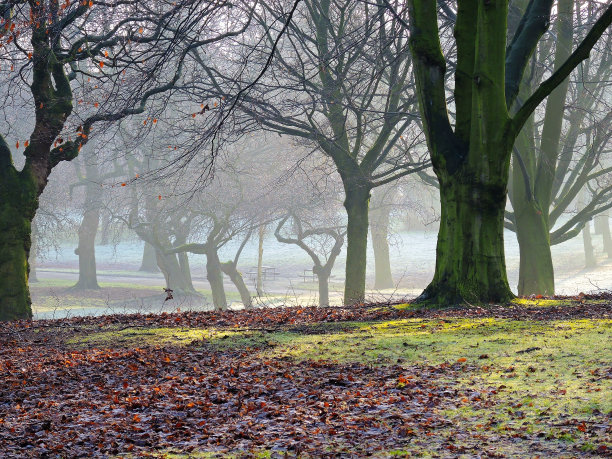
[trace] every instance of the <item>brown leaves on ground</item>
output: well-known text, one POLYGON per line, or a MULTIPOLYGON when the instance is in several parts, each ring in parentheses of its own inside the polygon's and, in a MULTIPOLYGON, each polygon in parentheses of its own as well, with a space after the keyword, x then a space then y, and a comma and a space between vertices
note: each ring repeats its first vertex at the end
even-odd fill
MULTIPOLYGON (((230 311, 165 313, 159 314, 121 314, 98 317, 76 317, 60 321, 65 325, 86 325, 98 326, 124 324, 131 326, 155 326, 252 328, 273 328, 277 326, 285 326, 309 324, 320 322, 370 321, 409 318, 431 318, 490 317, 521 320, 559 320, 575 318, 612 318, 612 293, 604 293, 596 295, 586 295, 582 294, 578 297, 556 297, 567 300, 567 304, 542 307, 527 307, 520 304, 475 306, 440 309, 420 309, 416 308, 398 309, 392 307, 400 303, 370 304, 342 307, 314 307, 266 308, 238 312, 230 311)), ((33 322, 22 321, 10 323, 11 329, 33 327, 33 322)), ((58 325, 58 320, 39 320, 34 323, 38 327, 58 325)))
MULTIPOLYGON (((374 366, 311 361, 297 362, 287 358, 266 358, 252 349, 227 351, 207 347, 201 343, 182 347, 107 348, 75 349, 66 346, 63 340, 72 334, 109 325, 250 328, 296 327, 319 322, 368 321, 410 317, 488 316, 537 319, 575 317, 610 317, 610 303, 585 304, 541 309, 497 306, 441 311, 398 310, 389 306, 360 306, 349 308, 287 308, 237 312, 187 313, 76 318, 62 321, 17 322, 0 325, 0 449, 5 457, 102 457, 141 454, 167 450, 237 452, 239 456, 263 448, 282 455, 330 456, 338 453, 366 456, 407 448, 417 450, 431 448, 433 438, 442 456, 468 452, 494 456, 494 440, 460 426, 451 426, 443 410, 456 410, 468 401, 488 406, 490 394, 465 392, 447 384, 467 371, 465 361, 435 366, 374 366), (456 438, 464 439, 459 447, 456 438), (472 449, 464 449, 471 441, 472 449)), ((584 422, 576 427, 581 433, 592 428, 584 422)))
POLYGON ((418 371, 396 367, 373 368, 361 365, 341 365, 313 362, 299 363, 278 359, 264 361, 246 353, 221 353, 198 349, 173 349, 89 350, 67 353, 58 349, 28 348, 17 351, 5 347, 3 353, 0 443, 4 452, 18 456, 94 456, 163 449, 226 451, 234 450, 247 451, 264 446, 272 450, 321 454, 331 450, 368 454, 405 445, 409 436, 423 436, 448 422, 431 410, 449 401, 448 394, 457 394, 451 389, 437 387, 433 380, 440 368, 419 368, 417 376, 398 389, 398 374, 418 371))

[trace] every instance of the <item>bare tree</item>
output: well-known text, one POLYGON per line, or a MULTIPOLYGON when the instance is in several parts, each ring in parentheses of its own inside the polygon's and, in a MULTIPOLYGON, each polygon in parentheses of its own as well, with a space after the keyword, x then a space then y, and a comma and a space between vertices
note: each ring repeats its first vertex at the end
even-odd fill
MULTIPOLYGON (((306 141, 330 158, 344 185, 345 197, 344 205, 348 217, 346 279, 344 300, 347 305, 364 300, 365 287, 368 211, 371 190, 408 174, 428 167, 429 162, 396 146, 397 142, 415 119, 416 97, 412 89, 411 58, 407 51, 408 35, 396 18, 388 14, 383 2, 329 1, 305 0, 297 12, 276 52, 269 71, 264 78, 243 97, 239 107, 247 116, 243 129, 259 127, 306 141)), ((205 65, 207 61, 201 60, 208 79, 191 90, 196 94, 215 94, 222 98, 234 84, 244 85, 242 73, 236 72, 233 80, 205 65)), ((237 69, 247 54, 251 60, 264 59, 269 46, 249 40, 233 55, 227 55, 237 69)), ((283 10, 284 0, 265 2, 256 18, 260 25, 267 24, 283 10)), ((268 45, 279 35, 270 31, 265 36, 268 45)))
MULTIPOLYGON (((0 55, 0 67, 9 71, 2 74, 3 85, 13 97, 25 97, 34 114, 31 135, 14 143, 16 149, 24 147, 25 165, 20 171, 14 166, 10 147, 4 135, 0 136, 0 270, 0 294, 3 298, 0 319, 32 317, 27 283, 28 273, 28 257, 31 243, 30 226, 38 205, 38 198, 46 186, 50 173, 59 162, 73 160, 92 134, 92 128, 96 123, 113 122, 126 117, 144 113, 149 102, 169 93, 182 78, 185 61, 191 51, 242 33, 248 27, 252 5, 224 1, 182 0, 175 2, 118 0, 62 3, 57 0, 2 0, 0 4, 0 37, 4 42, 0 55)), ((6 111, 10 108, 5 104, 2 108, 6 111)))

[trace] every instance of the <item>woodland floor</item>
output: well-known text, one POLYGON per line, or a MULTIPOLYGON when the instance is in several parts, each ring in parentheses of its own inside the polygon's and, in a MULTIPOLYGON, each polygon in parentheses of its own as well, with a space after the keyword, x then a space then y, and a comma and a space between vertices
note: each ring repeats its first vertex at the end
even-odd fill
POLYGON ((340 457, 352 456, 499 457, 546 457, 609 456, 612 449, 612 294, 594 296, 516 301, 509 305, 421 311, 410 305, 367 305, 349 308, 285 308, 221 313, 193 312, 153 315, 118 315, 0 324, 0 456, 5 457, 340 457))

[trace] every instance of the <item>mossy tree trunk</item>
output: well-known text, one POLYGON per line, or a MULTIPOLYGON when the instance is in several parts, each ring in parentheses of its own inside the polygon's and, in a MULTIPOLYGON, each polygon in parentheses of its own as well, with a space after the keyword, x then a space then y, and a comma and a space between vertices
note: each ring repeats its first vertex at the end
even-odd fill
MULTIPOLYGON (((569 79, 565 79, 547 98, 540 148, 536 148, 535 139, 535 125, 532 115, 526 122, 514 145, 515 160, 513 170, 513 197, 512 202, 515 220, 515 229, 520 249, 520 258, 518 294, 522 296, 535 294, 554 295, 554 270, 551 250, 549 217, 559 155, 559 146, 569 79)), ((574 0, 559 0, 558 5, 558 17, 556 25, 555 71, 570 57, 573 36, 572 17, 574 0)), ((534 89, 524 82, 521 86, 521 99, 525 99, 534 89)))
POLYGON ((38 238, 38 234, 35 222, 35 219, 31 225, 31 247, 29 257, 29 263, 30 267, 29 276, 29 283, 34 283, 38 282, 37 274, 38 252, 39 251, 38 246, 39 243, 38 238))
MULTIPOLYGON (((28 260, 31 244, 30 234, 31 224, 36 206, 37 196, 35 183, 22 179, 20 174, 13 168, 3 167, 2 160, 6 161, 5 166, 10 158, 0 152, 0 207, 0 320, 28 319, 32 317, 31 302, 28 286, 29 264, 28 260)), ((4 147, 8 150, 4 141, 0 137, 0 151, 4 147)))
POLYGON ((512 173, 512 205, 514 212, 515 231, 519 245, 520 255, 518 294, 522 296, 535 294, 548 295, 554 295, 554 271, 550 246, 548 215, 547 209, 541 207, 540 203, 535 197, 532 177, 536 176, 536 161, 533 117, 530 117, 517 139, 514 146, 515 150, 512 173))
POLYGON ((471 302, 486 301, 504 302, 512 297, 507 280, 504 253, 503 224, 505 201, 505 189, 503 185, 503 171, 498 171, 498 183, 481 184, 482 188, 474 188, 482 172, 480 169, 472 170, 468 167, 464 168, 452 175, 452 179, 440 180, 441 219, 436 252, 436 265, 434 278, 420 298, 424 300, 432 300, 437 304, 460 304, 465 301, 471 302))
POLYGON ((554 295, 555 287, 553 266, 549 235, 549 228, 542 211, 534 202, 526 202, 514 208, 517 228, 517 238, 520 250, 519 280, 517 288, 519 296, 535 295, 554 295))
MULTIPOLYGON (((80 142, 66 142, 54 147, 54 141, 60 133, 68 116, 72 111, 72 93, 68 79, 61 64, 57 62, 50 40, 46 21, 40 21, 40 26, 32 30, 32 80, 30 87, 33 97, 36 117, 33 130, 29 140, 24 145, 25 166, 19 172, 14 166, 10 149, 0 134, 0 320, 25 319, 31 318, 32 314, 28 284, 31 241, 31 224, 38 206, 38 198, 45 188, 50 172, 60 161, 73 159, 78 153, 80 142)), ((38 2, 32 13, 37 17, 43 17, 43 6, 38 2)))
POLYGON ((508 285, 504 260, 503 229, 511 151, 518 134, 539 104, 559 86, 585 58, 612 21, 612 6, 597 20, 583 41, 563 64, 526 99, 511 118, 508 110, 516 99, 525 68, 550 20, 553 1, 530 2, 511 41, 507 43, 508 0, 459 0, 454 33, 457 47, 454 95, 456 117, 454 128, 449 121, 445 85, 446 62, 441 49, 438 30, 437 3, 425 0, 409 0, 411 34, 410 45, 414 60, 417 91, 422 120, 434 169, 440 183, 442 218, 438 239, 436 269, 433 280, 420 298, 439 304, 459 303, 464 301, 495 302, 507 300, 513 296, 508 285))
POLYGON ((438 38, 436 3, 412 0, 410 4, 412 21, 411 46, 415 62, 416 79, 421 111, 435 173, 440 184, 441 219, 436 252, 436 265, 434 277, 419 299, 438 304, 446 305, 467 302, 505 301, 512 297, 506 274, 503 238, 503 222, 506 199, 510 152, 513 139, 509 131, 509 118, 506 106, 504 82, 507 6, 506 1, 494 1, 489 4, 475 0, 459 2, 455 32, 457 43, 457 63, 455 89, 457 112, 456 126, 454 133, 447 115, 444 74, 447 69, 438 38))

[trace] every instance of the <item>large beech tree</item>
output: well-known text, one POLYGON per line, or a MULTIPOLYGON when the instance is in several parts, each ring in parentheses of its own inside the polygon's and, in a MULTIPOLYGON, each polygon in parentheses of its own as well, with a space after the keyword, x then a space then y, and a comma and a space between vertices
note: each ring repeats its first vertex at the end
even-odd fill
POLYGON ((194 0, 181 0, 174 2, 129 0, 89 1, 29 0, 1 0, 0 5, 0 64, 2 83, 22 97, 29 92, 28 103, 35 116, 29 139, 15 142, 15 148, 24 148, 25 164, 21 171, 14 166, 11 149, 4 135, 0 135, 0 299, 0 320, 31 317, 30 297, 28 287, 28 259, 31 243, 31 223, 38 206, 38 200, 47 183, 50 173, 59 162, 73 160, 87 141, 94 123, 115 121, 128 116, 144 113, 148 102, 171 90, 181 78, 185 61, 190 51, 241 33, 247 27, 249 14, 240 14, 241 8, 237 2, 194 0), (217 14, 224 16, 222 21, 217 20, 217 14))
MULTIPOLYGON (((578 235, 587 222, 595 215, 612 207, 612 187, 605 182, 606 175, 612 175, 612 167, 605 166, 605 151, 609 149, 612 136, 609 127, 612 116, 605 98, 609 95, 609 80, 612 73, 612 34, 608 34, 591 53, 591 59, 581 64, 577 70, 554 90, 547 99, 545 110, 528 119, 514 145, 509 197, 514 211, 506 213, 506 227, 516 232, 520 248, 520 262, 518 295, 544 294, 554 295, 554 274, 551 247, 578 235), (587 187, 591 189, 590 198, 579 211, 574 213, 568 220, 558 224, 560 218, 577 198, 581 190, 587 187)), ((554 34, 546 40, 541 41, 529 70, 525 73, 519 94, 519 102, 530 94, 547 73, 562 66, 571 53, 573 33, 582 33, 585 24, 593 23, 600 10, 598 2, 578 2, 574 0, 559 0, 557 8, 554 34), (547 62, 552 53, 553 62, 547 62)))
MULTIPOLYGON (((522 102, 512 116, 509 109, 515 102, 525 68, 540 39, 549 25, 554 0, 530 0, 511 41, 507 42, 508 0, 458 0, 454 33, 456 44, 456 62, 454 68, 454 126, 449 119, 445 83, 447 61, 441 49, 438 26, 437 2, 425 0, 409 0, 410 45, 413 56, 420 109, 433 167, 440 185, 441 217, 434 278, 419 299, 436 303, 455 304, 467 301, 505 301, 513 296, 507 281, 504 253, 503 230, 511 153, 514 142, 525 123, 539 104, 584 60, 588 58, 590 50, 612 22, 612 6, 608 6, 582 41, 563 63, 522 102)), ((397 12, 386 2, 392 13, 397 16, 397 12)))

